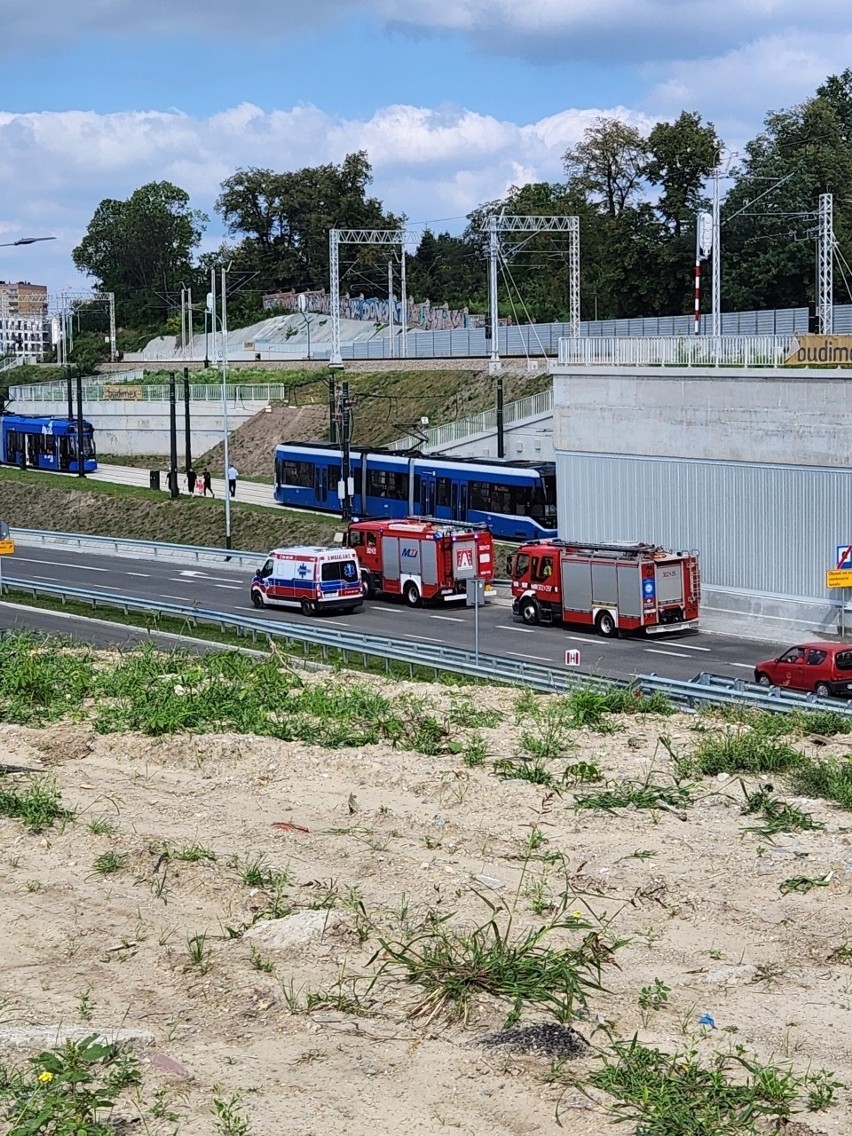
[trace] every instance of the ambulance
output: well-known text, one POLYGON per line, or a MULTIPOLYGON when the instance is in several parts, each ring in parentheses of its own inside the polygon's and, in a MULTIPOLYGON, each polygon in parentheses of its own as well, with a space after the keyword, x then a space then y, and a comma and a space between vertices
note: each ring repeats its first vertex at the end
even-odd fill
POLYGON ((312 616, 322 612, 344 612, 360 608, 363 603, 363 593, 358 560, 354 552, 347 548, 331 548, 303 546, 272 549, 265 562, 252 579, 250 593, 254 607, 260 609, 270 605, 299 608, 304 615, 312 616))

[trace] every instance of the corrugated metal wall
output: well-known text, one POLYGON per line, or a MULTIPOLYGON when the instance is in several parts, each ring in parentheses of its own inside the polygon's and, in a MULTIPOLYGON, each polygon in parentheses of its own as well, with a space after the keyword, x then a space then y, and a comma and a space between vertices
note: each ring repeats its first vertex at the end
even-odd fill
POLYGON ((752 590, 781 596, 824 600, 832 596, 824 586, 825 569, 831 568, 836 544, 852 542, 852 470, 598 455, 556 452, 560 534, 564 539, 611 540, 648 540, 676 549, 696 548, 701 552, 702 578, 708 586, 752 590))

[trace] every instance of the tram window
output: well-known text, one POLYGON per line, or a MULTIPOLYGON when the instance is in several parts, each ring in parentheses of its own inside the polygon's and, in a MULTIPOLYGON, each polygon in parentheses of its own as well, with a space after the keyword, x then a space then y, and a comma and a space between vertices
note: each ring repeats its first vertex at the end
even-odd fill
POLYGON ((367 484, 367 493, 372 496, 404 500, 408 498, 408 475, 379 470, 369 470, 367 484))
POLYGON ((474 481, 470 483, 470 507, 475 510, 488 511, 492 509, 491 503, 493 487, 487 483, 478 481, 474 481))
POLYGON ((311 463, 286 460, 283 463, 283 484, 313 488, 314 482, 314 467, 311 463))
POLYGON ((443 506, 450 506, 451 498, 451 479, 447 477, 438 477, 436 480, 436 505, 443 506))

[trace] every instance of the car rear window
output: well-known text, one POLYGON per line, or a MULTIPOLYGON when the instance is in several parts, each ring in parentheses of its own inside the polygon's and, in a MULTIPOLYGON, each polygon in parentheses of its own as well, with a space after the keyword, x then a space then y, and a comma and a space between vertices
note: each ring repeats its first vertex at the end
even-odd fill
POLYGON ((836 654, 835 659, 835 665, 840 670, 852 670, 852 651, 843 651, 836 654))

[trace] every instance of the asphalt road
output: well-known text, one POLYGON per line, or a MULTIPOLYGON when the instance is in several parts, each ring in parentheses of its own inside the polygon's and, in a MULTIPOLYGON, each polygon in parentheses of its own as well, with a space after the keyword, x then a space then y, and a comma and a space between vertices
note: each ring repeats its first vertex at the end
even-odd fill
MULTIPOLYGON (((570 627, 524 627, 513 617, 507 600, 495 600, 479 610, 479 640, 482 653, 528 659, 553 665, 564 665, 566 649, 580 650, 580 671, 621 678, 650 673, 689 680, 702 670, 750 680, 754 662, 779 655, 778 643, 746 640, 700 631, 645 638, 603 639, 593 633, 570 627)), ((55 583, 94 589, 104 593, 188 604, 229 613, 259 614, 250 605, 248 572, 225 567, 187 566, 183 563, 119 558, 93 553, 19 545, 15 555, 3 558, 3 579, 55 583)), ((456 604, 412 610, 393 602, 373 600, 354 614, 317 617, 352 629, 408 641, 438 643, 474 649, 474 611, 456 604)), ((22 623, 28 616, 19 611, 0 603, 0 626, 42 626, 53 619, 58 630, 67 629, 66 620, 33 612, 31 624, 22 623)), ((272 621, 300 622, 312 620, 293 609, 265 609, 261 616, 272 621)), ((93 628, 91 642, 103 643, 104 629, 93 628)), ((126 642, 137 640, 128 633, 126 642)))

